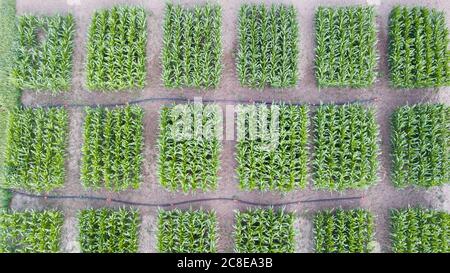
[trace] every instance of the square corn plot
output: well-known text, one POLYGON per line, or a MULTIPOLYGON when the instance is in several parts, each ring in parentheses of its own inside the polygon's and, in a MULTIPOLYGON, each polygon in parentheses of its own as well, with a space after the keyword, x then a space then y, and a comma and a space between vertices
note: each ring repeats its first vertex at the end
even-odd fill
POLYGON ((218 86, 222 69, 221 62, 222 47, 221 42, 221 6, 213 5, 197 6, 193 8, 185 8, 179 5, 167 4, 163 27, 162 72, 162 77, 165 87, 172 88, 190 87, 197 88, 214 88, 218 86))
POLYGON ((4 186, 8 188, 20 189, 36 193, 48 192, 52 190, 63 186, 65 178, 65 158, 67 149, 68 135, 68 115, 65 109, 61 108, 51 108, 47 109, 41 108, 19 108, 11 112, 9 123, 5 161, 5 177, 4 186))
POLYGON ((443 211, 430 210, 421 208, 407 208, 409 209, 391 210, 391 229, 392 251, 395 253, 450 253, 450 214, 443 211))
POLYGON ((378 169, 379 167, 378 156, 380 152, 379 143, 379 132, 376 120, 374 109, 355 104, 353 105, 323 105, 318 108, 314 120, 314 149, 315 149, 313 166, 314 170, 314 186, 318 189, 325 189, 339 191, 350 189, 362 189, 374 184, 378 178, 378 169))
POLYGON ((307 148, 309 119, 308 118, 308 106, 284 105, 274 105, 269 106, 263 105, 238 105, 237 110, 237 171, 240 187, 245 190, 259 190, 263 191, 274 190, 286 192, 305 187, 307 182, 308 147, 307 148))
POLYGON ((62 213, 58 211, 49 210, 40 212, 36 211, 15 212, 11 213, 5 211, 0 213, 0 253, 54 253, 60 251, 61 231, 64 219, 62 213))
POLYGON ((295 249, 295 238, 294 222, 295 218, 294 214, 282 211, 276 211, 272 209, 256 209, 245 212, 236 212, 236 222, 234 234, 235 242, 235 252, 240 253, 292 253, 295 249))
POLYGON ((115 210, 103 208, 104 209, 91 209, 83 210, 78 214, 79 240, 81 248, 81 252, 86 253, 134 253, 138 251, 139 241, 139 235, 140 217, 137 210, 132 210, 122 209, 115 210))
POLYGON ((160 135, 158 141, 159 155, 157 172, 160 184, 165 188, 171 191, 181 191, 186 192, 200 190, 205 192, 217 189, 218 173, 220 164, 219 155, 220 157, 222 134, 222 111, 220 106, 211 104, 206 105, 196 104, 183 104, 171 106, 165 106, 161 109, 160 126, 160 135))
POLYGON ((449 62, 450 58, 448 31, 444 12, 424 7, 402 7, 398 6, 393 9, 390 15, 389 30, 389 54, 390 76, 391 83, 394 87, 401 88, 426 88, 446 86, 450 86, 450 73, 449 62))
POLYGON ((84 143, 82 147, 81 178, 83 185, 87 188, 97 189, 104 187, 110 190, 119 191, 131 188, 136 189, 139 187, 141 178, 141 170, 143 158, 142 152, 143 146, 143 119, 144 113, 143 109, 137 106, 128 106, 110 109, 104 108, 86 108, 86 114, 83 133, 84 143))
POLYGON ((292 87, 297 84, 298 74, 298 33, 297 12, 293 6, 273 5, 270 8, 263 5, 246 5, 241 6, 239 14, 238 33, 239 44, 236 63, 239 79, 242 85, 261 89, 267 86, 278 88, 292 87))
POLYGON ((372 251, 374 246, 374 231, 375 229, 373 216, 367 211, 359 209, 347 210, 339 209, 335 211, 323 211, 316 214, 314 218, 314 245, 316 253, 368 253, 372 251))
POLYGON ((86 72, 87 76, 87 86, 89 90, 98 91, 108 91, 144 88, 147 74, 146 69, 147 21, 145 9, 136 7, 119 6, 108 10, 95 11, 88 33, 87 58, 86 72))
POLYGON ((216 252, 216 248, 218 237, 218 232, 217 221, 215 212, 208 212, 201 210, 196 210, 182 211, 177 209, 170 211, 160 211, 158 217, 157 244, 157 248, 158 252, 169 253, 212 253, 216 252))
POLYGON ((375 12, 373 7, 351 7, 331 8, 319 7, 315 16, 316 42, 316 48, 315 71, 317 82, 319 87, 341 87, 362 88, 372 86, 375 80, 377 74, 376 69, 377 63, 376 42, 377 44, 375 18, 375 12))
POLYGON ((442 104, 421 104, 417 105, 399 107, 394 113, 392 119, 392 165, 393 171, 392 180, 395 186, 400 187, 404 187, 412 185, 423 187, 439 186, 450 182, 450 107, 442 104))
POLYGON ((12 81, 19 89, 28 89, 40 91, 50 91, 56 93, 70 89, 72 75, 72 64, 73 44, 75 21, 72 15, 62 16, 59 15, 47 17, 40 17, 32 15, 18 16, 17 23, 17 33, 18 39, 15 49, 15 59, 11 74, 12 81))

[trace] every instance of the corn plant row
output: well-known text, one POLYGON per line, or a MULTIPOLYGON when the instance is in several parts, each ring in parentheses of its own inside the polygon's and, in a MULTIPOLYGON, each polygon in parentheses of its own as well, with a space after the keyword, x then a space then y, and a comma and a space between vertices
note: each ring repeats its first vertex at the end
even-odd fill
POLYGON ((111 109, 103 108, 86 108, 86 115, 83 134, 84 140, 82 149, 81 180, 84 186, 88 188, 99 189, 101 186, 111 190, 119 191, 131 188, 135 189, 139 187, 141 178, 141 167, 143 159, 142 153, 143 143, 143 119, 144 113, 141 107, 135 106, 128 106, 111 109))
POLYGON ((316 61, 315 59, 317 83, 319 87, 343 87, 362 88, 372 86, 375 80, 377 74, 376 69, 378 57, 376 51, 377 37, 376 39, 375 11, 373 7, 361 7, 349 7, 333 8, 319 7, 316 13, 315 21, 316 35, 316 61))
POLYGON ((217 249, 218 232, 217 221, 215 212, 208 212, 201 210, 193 210, 183 211, 176 209, 175 210, 167 211, 160 210, 158 215, 157 246, 158 252, 179 253, 214 253, 217 249))
POLYGON ((55 252, 59 252, 61 232, 63 221, 63 214, 57 211, 50 210, 41 212, 34 211, 16 212, 12 213, 0 211, 0 253, 18 253, 55 252))
POLYGON ((91 90, 99 90, 103 91, 142 88, 145 86, 147 77, 146 68, 147 22, 146 13, 143 8, 122 6, 117 6, 107 10, 95 11, 88 33, 87 60, 86 70, 87 72, 87 87, 91 90))
POLYGON ((4 186, 10 188, 21 189, 37 193, 48 192, 56 188, 62 187, 65 177, 65 158, 67 145, 68 131, 68 115, 65 109, 61 108, 52 108, 48 109, 40 108, 18 108, 10 113, 5 164, 5 181, 4 186))
POLYGON ((79 224, 79 240, 82 252, 87 253, 133 253, 138 251, 139 241, 138 243, 140 220, 138 210, 121 209, 115 210, 103 208, 104 209, 91 209, 83 210, 78 214, 79 224))
POLYGON ((409 209, 396 210, 392 210, 391 214, 392 234, 392 251, 398 253, 448 253, 450 250, 450 214, 442 211, 437 211, 420 208, 407 208, 409 209))
POLYGON ((213 5, 197 6, 193 8, 185 8, 180 5, 167 4, 163 26, 163 46, 161 60, 162 58, 162 78, 165 86, 171 88, 189 87, 202 88, 214 88, 218 86, 222 69, 221 60, 222 51, 221 40, 221 7, 217 5, 213 5))
POLYGON ((298 48, 298 31, 297 14, 296 10, 293 6, 275 5, 267 7, 265 5, 245 4, 241 6, 239 13, 238 34, 239 45, 237 56, 236 67, 241 85, 259 88, 263 88, 267 86, 279 88, 282 87, 291 87, 296 85, 298 77, 297 59, 299 51, 298 48))
POLYGON ((367 211, 360 209, 348 210, 336 209, 338 210, 323 211, 316 214, 314 218, 314 242, 315 252, 320 253, 367 253, 373 251, 374 229, 374 223, 373 216, 367 211))
POLYGON ((393 171, 392 180, 394 185, 398 187, 403 187, 411 185, 425 187, 438 186, 450 182, 450 107, 442 104, 421 104, 417 105, 399 107, 394 113, 392 119, 392 165, 393 171))
POLYGON ((73 44, 75 22, 72 15, 62 16, 61 15, 40 17, 32 15, 18 16, 17 29, 18 40, 16 44, 15 53, 16 57, 13 68, 11 72, 11 78, 14 84, 19 88, 24 89, 43 90, 55 93, 68 90, 71 84, 73 44))
POLYGON ((217 189, 218 172, 220 163, 219 158, 221 149, 222 129, 222 114, 220 106, 211 104, 207 105, 195 104, 180 104, 182 105, 165 106, 161 109, 160 126, 160 134, 158 140, 158 147, 159 151, 157 175, 160 183, 163 187, 172 191, 179 190, 186 192, 198 190, 208 191, 217 189))
POLYGON ((237 110, 237 154, 236 159, 238 164, 237 171, 240 188, 247 190, 275 190, 285 192, 305 187, 307 182, 307 170, 308 156, 307 149, 308 127, 308 106, 278 105, 273 104, 270 108, 265 105, 238 105, 237 110))
POLYGON ((331 105, 323 105, 318 108, 314 120, 315 128, 314 137, 315 141, 314 145, 315 149, 313 166, 314 170, 314 186, 319 189, 325 189, 341 191, 348 189, 362 189, 374 184, 377 180, 377 175, 379 167, 378 156, 380 152, 379 143, 379 131, 375 115, 374 109, 365 107, 357 104, 352 105, 348 104, 343 106, 331 105))
POLYGON ((389 40, 389 54, 390 76, 391 82, 394 87, 403 88, 423 88, 447 86, 450 85, 450 70, 449 66, 450 54, 448 47, 449 42, 447 25, 445 19, 445 13, 424 7, 405 7, 397 6, 392 11, 390 15, 389 40))

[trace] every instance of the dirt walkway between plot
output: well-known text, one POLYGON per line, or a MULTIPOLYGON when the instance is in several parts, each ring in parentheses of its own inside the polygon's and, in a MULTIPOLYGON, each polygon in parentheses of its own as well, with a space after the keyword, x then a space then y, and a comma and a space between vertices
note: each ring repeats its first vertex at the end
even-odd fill
MULTIPOLYGON (((158 111, 163 102, 154 102, 142 104, 146 112, 145 121, 145 138, 143 182, 139 190, 126 191, 119 194, 104 191, 93 192, 82 189, 79 172, 81 153, 83 108, 70 108, 70 135, 66 185, 53 194, 88 194, 141 202, 164 203, 206 197, 228 197, 237 196, 246 200, 258 202, 278 202, 348 196, 364 196, 360 201, 321 202, 290 205, 286 209, 298 212, 299 219, 296 225, 299 230, 297 252, 313 252, 311 223, 313 212, 321 209, 337 207, 349 208, 364 207, 376 215, 376 239, 378 243, 377 251, 390 252, 389 229, 389 209, 418 205, 450 210, 449 187, 427 191, 414 189, 396 190, 389 180, 390 164, 390 117, 394 109, 401 105, 423 102, 441 102, 450 103, 449 88, 438 90, 393 90, 388 85, 387 49, 388 15, 395 4, 425 5, 447 11, 447 25, 450 21, 450 1, 382 1, 378 0, 356 1, 323 0, 281 1, 247 1, 239 0, 217 1, 223 8, 222 42, 223 46, 223 71, 220 87, 214 91, 178 90, 168 90, 162 87, 159 55, 162 47, 162 25, 165 1, 113 0, 49 0, 45 1, 17 0, 17 14, 29 13, 48 14, 70 12, 75 15, 77 27, 75 43, 73 89, 69 92, 55 96, 24 91, 22 101, 24 105, 57 104, 101 104, 122 103, 136 99, 156 97, 175 97, 213 99, 229 99, 291 101, 309 103, 354 101, 362 99, 377 98, 371 104, 376 108, 381 132, 380 182, 366 191, 347 191, 341 194, 313 190, 311 186, 304 190, 282 195, 275 193, 243 192, 239 190, 235 172, 235 141, 224 141, 221 162, 219 189, 215 192, 204 194, 200 193, 187 195, 167 192, 159 186, 156 176, 156 141, 158 133, 158 111), (296 88, 284 90, 266 89, 262 92, 240 87, 235 68, 235 54, 237 46, 237 15, 240 4, 245 2, 268 3, 282 2, 294 4, 298 11, 301 56, 299 60, 300 82, 296 88), (379 78, 372 89, 324 89, 319 91, 315 83, 314 70, 314 11, 320 5, 345 5, 373 3, 377 10, 379 65, 379 78), (89 93, 84 86, 84 70, 87 30, 94 10, 124 3, 144 6, 150 13, 148 21, 148 84, 143 91, 108 93, 89 93)), ((114 206, 110 203, 67 200, 61 201, 27 198, 15 195, 12 204, 13 209, 38 208, 61 208, 66 216, 63 235, 63 249, 68 252, 78 251, 76 239, 76 214, 79 209, 89 207, 114 206)), ((193 203, 192 208, 213 209, 217 212, 220 232, 219 252, 233 252, 233 238, 234 210, 248 207, 235 202, 215 202, 193 203)), ((140 207, 143 220, 141 231, 141 252, 155 252, 155 223, 157 208, 140 207)), ((190 4, 200 2, 191 0, 178 2, 190 4)), ((189 208, 188 204, 180 208, 189 208)))

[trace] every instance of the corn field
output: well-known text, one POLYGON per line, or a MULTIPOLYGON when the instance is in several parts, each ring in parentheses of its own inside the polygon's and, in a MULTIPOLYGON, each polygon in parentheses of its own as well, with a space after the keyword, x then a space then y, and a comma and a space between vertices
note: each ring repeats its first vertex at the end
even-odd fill
POLYGON ((75 25, 75 21, 72 15, 60 16, 62 15, 48 16, 23 15, 17 18, 17 41, 15 47, 15 60, 11 75, 12 82, 20 89, 28 89, 40 91, 50 91, 53 93, 57 93, 68 90, 71 86, 72 74, 72 65, 73 43, 75 25))
POLYGON ((398 187, 404 187, 412 185, 423 187, 429 187, 442 185, 450 182, 450 107, 442 104, 419 104, 411 106, 404 106, 397 109, 394 113, 392 119, 392 180, 394 185, 398 187))
POLYGON ((253 87, 262 89, 267 86, 278 88, 292 87, 297 84, 298 76, 298 68, 297 59, 299 54, 298 43, 298 33, 297 12, 293 6, 275 5, 268 7, 264 5, 249 4, 245 4, 241 6, 239 13, 238 32, 239 45, 237 54, 236 67, 240 83, 245 86, 253 87))
POLYGON ((192 87, 195 88, 215 88, 219 85, 222 67, 221 60, 222 52, 221 29, 221 6, 208 4, 203 6, 198 6, 191 8, 186 8, 179 5, 167 4, 163 26, 163 46, 161 55, 162 67, 162 79, 165 87, 170 88, 192 87))
POLYGON ((142 153, 143 145, 143 119, 144 113, 142 108, 138 106, 128 106, 111 109, 105 108, 85 108, 86 115, 84 125, 81 170, 81 180, 84 187, 89 188, 98 189, 104 187, 109 190, 120 191, 130 188, 137 189, 141 181, 141 172, 143 157, 142 153))
POLYGON ((25 108, 21 107, 16 109, 10 113, 5 163, 5 179, 4 186, 10 188, 24 190, 37 193, 47 192, 63 186, 65 178, 65 160, 68 138, 68 116, 67 111, 63 108, 25 108))
POLYGON ((89 90, 109 91, 140 88, 141 89, 145 87, 147 74, 146 69, 147 56, 146 58, 147 34, 147 14, 143 8, 122 6, 117 6, 107 10, 95 11, 88 33, 87 58, 86 70, 87 78, 87 86, 89 90))
POLYGON ((259 190, 263 191, 274 190, 284 192, 305 188, 307 181, 307 172, 308 156, 307 147, 309 122, 307 106, 281 105, 273 105, 269 107, 265 105, 239 105, 237 109, 237 142, 236 149, 237 173, 240 188, 246 190, 259 190))

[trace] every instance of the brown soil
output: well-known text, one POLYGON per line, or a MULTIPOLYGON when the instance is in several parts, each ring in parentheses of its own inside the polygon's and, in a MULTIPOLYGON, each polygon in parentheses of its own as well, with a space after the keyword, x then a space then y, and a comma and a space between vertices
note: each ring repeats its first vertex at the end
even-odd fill
MULTIPOLYGON (((388 212, 390 208, 399 208, 411 205, 419 205, 450 210, 449 187, 427 191, 411 188, 400 190, 394 188, 389 180, 390 164, 390 132, 389 119, 392 112, 397 106, 422 102, 439 102, 450 103, 449 87, 438 90, 393 90, 388 85, 387 48, 387 25, 389 12, 395 4, 425 5, 447 11, 447 23, 450 22, 450 2, 435 0, 404 0, 388 1, 376 0, 360 1, 318 0, 288 1, 274 0, 270 1, 218 0, 223 9, 223 71, 220 87, 212 91, 198 91, 190 89, 170 90, 163 88, 160 76, 161 68, 159 56, 162 44, 162 23, 164 11, 164 1, 132 0, 49 0, 45 1, 17 0, 17 13, 21 14, 30 12, 44 14, 70 12, 75 15, 77 26, 75 44, 73 86, 71 91, 60 95, 41 94, 25 91, 21 97, 24 105, 54 104, 101 104, 122 103, 135 99, 157 97, 176 97, 212 99, 230 99, 292 101, 309 103, 354 101, 360 99, 377 98, 372 104, 376 109, 381 132, 380 181, 374 186, 364 191, 347 191, 343 193, 335 193, 313 190, 311 186, 305 190, 297 191, 284 195, 273 193, 245 192, 239 190, 235 174, 234 141, 224 140, 222 153, 219 188, 216 192, 191 194, 171 193, 159 186, 156 176, 156 141, 158 133, 158 111, 163 102, 141 104, 145 111, 145 138, 143 182, 139 190, 130 190, 118 194, 105 191, 92 192, 81 187, 79 172, 81 155, 83 108, 70 109, 70 136, 65 187, 53 194, 87 194, 112 197, 142 202, 163 203, 204 197, 235 196, 251 201, 274 202, 348 196, 364 196, 360 201, 339 201, 291 205, 286 208, 297 212, 299 219, 296 225, 299 230, 297 251, 302 252, 312 252, 312 213, 320 209, 338 207, 351 208, 364 207, 376 215, 376 239, 379 246, 376 251, 390 252, 388 212), (236 26, 239 6, 242 2, 291 3, 297 7, 300 26, 300 43, 301 55, 299 59, 300 82, 296 88, 286 90, 272 89, 257 91, 241 87, 236 75, 234 54, 237 46, 236 26), (379 78, 372 89, 317 89, 314 74, 314 10, 321 5, 368 4, 375 4, 377 9, 379 63, 379 78), (84 86, 85 78, 83 73, 86 54, 85 47, 88 27, 93 11, 100 8, 107 8, 116 4, 135 4, 144 6, 150 13, 148 23, 149 34, 148 51, 148 84, 144 90, 112 93, 90 93, 84 86)), ((71 252, 79 249, 76 242, 76 214, 79 209, 89 207, 114 206, 106 202, 99 202, 66 200, 62 201, 34 199, 15 195, 12 204, 13 209, 38 208, 61 208, 67 216, 63 231, 63 251, 71 252)), ((217 202, 193 203, 192 208, 214 209, 217 213, 220 231, 219 250, 223 252, 233 252, 233 238, 234 210, 245 209, 244 205, 233 202, 217 202)), ((140 207, 143 219, 140 250, 144 252, 155 252, 155 221, 158 209, 140 207)), ((196 0, 176 1, 191 5, 196 0)), ((179 208, 187 208, 191 206, 185 205, 179 208)))

